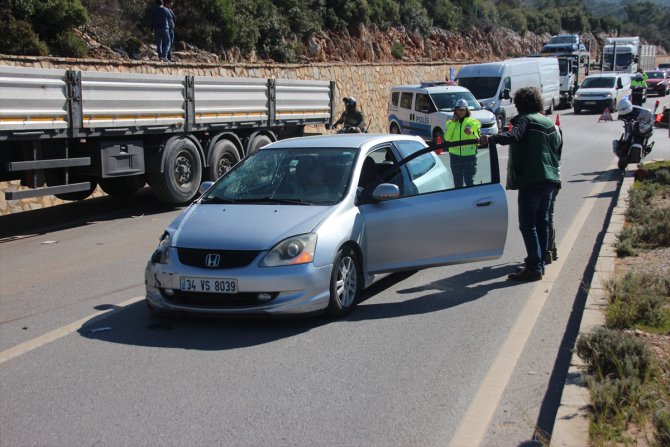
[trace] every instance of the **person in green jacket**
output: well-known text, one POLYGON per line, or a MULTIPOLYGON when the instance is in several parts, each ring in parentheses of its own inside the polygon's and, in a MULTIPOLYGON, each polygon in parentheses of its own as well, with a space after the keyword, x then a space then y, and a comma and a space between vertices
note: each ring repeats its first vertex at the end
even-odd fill
POLYGON ((544 273, 545 261, 548 245, 550 227, 549 220, 549 210, 556 188, 560 183, 560 174, 559 170, 562 141, 560 131, 551 120, 542 114, 544 108, 539 90, 534 87, 518 89, 514 96, 514 103, 519 114, 511 120, 512 129, 492 136, 481 136, 480 144, 488 144, 491 139, 493 143, 510 144, 507 174, 507 189, 518 190, 518 212, 519 226, 527 253, 524 269, 508 275, 509 280, 524 281, 534 281, 541 280, 544 273))
MULTIPOLYGON (((479 140, 481 123, 472 117, 466 99, 458 99, 455 104, 453 118, 445 123, 445 140, 449 142, 458 142, 466 140, 479 140)), ((476 171, 476 157, 478 143, 449 147, 451 169, 453 174, 455 187, 460 188, 464 186, 472 186, 474 183, 474 178, 476 171)))

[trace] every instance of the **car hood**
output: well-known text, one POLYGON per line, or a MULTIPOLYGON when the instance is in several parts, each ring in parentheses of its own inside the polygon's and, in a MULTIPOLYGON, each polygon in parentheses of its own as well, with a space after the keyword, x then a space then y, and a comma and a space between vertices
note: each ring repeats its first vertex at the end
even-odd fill
POLYGON ((171 245, 176 247, 230 250, 269 250, 278 242, 290 236, 312 232, 315 228, 331 211, 331 206, 270 205, 198 204, 190 207, 171 225, 172 240, 171 245))

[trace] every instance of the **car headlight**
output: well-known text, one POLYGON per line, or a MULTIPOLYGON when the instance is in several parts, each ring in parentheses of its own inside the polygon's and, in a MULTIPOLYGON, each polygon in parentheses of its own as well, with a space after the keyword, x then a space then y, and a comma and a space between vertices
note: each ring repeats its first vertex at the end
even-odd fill
POLYGON ((317 235, 313 233, 295 236, 288 238, 280 242, 272 248, 259 264, 262 267, 269 267, 304 264, 312 262, 314 257, 317 239, 317 235))
POLYGON ((484 108, 490 109, 491 111, 495 107, 496 103, 495 101, 491 101, 489 102, 484 104, 484 108))
POLYGON ((168 251, 170 244, 170 235, 166 230, 161 237, 158 246, 154 252, 151 257, 151 261, 154 263, 167 264, 169 261, 169 251, 168 251))
POLYGON ((574 98, 579 99, 581 98, 581 94, 578 92, 577 92, 574 94, 574 98))
POLYGON ((607 98, 611 98, 613 96, 612 93, 606 93, 605 96, 607 98))

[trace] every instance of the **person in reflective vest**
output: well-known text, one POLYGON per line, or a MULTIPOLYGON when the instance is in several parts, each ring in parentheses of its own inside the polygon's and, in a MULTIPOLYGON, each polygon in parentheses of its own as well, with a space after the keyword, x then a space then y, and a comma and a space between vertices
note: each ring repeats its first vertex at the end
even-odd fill
MULTIPOLYGON (((471 112, 465 99, 459 99, 455 105, 453 118, 446 122, 445 141, 453 143, 468 140, 474 140, 479 139, 481 125, 479 121, 471 117, 471 112)), ((476 171, 476 157, 478 144, 471 144, 449 147, 450 159, 450 163, 456 188, 474 185, 474 178, 476 171)))
POLYGON ((637 87, 640 87, 645 89, 647 88, 647 84, 642 73, 636 73, 635 77, 631 82, 631 88, 633 89, 637 87))

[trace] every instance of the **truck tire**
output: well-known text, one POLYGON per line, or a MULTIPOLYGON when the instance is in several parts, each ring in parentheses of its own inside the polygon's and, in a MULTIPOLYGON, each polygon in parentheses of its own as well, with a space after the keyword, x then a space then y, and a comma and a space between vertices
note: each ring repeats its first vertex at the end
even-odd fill
POLYGON ((144 174, 139 175, 113 178, 104 178, 99 180, 99 186, 108 195, 116 197, 126 197, 134 194, 146 184, 146 179, 144 174))
POLYGON ((255 153, 259 149, 273 142, 268 136, 260 134, 254 137, 254 138, 249 145, 248 149, 247 154, 248 155, 255 153))
POLYGON ((207 169, 207 178, 212 181, 216 181, 221 176, 240 161, 240 155, 235 145, 230 140, 224 139, 217 142, 211 152, 209 160, 209 165, 207 169))
POLYGON ((149 182, 154 193, 162 200, 169 203, 181 204, 189 201, 197 194, 202 175, 202 164, 198 150, 193 142, 186 138, 178 138, 170 142, 164 149, 161 157, 155 157, 161 164, 149 171, 149 182), (159 171, 162 165, 163 172, 159 171))

